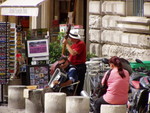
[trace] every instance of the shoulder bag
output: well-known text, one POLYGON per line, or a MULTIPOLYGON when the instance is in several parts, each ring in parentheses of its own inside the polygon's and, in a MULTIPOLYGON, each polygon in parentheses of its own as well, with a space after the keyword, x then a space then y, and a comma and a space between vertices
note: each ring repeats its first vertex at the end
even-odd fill
POLYGON ((101 82, 100 82, 96 90, 95 91, 95 96, 99 97, 98 98, 102 96, 106 93, 108 86, 107 85, 107 81, 110 75, 112 69, 110 69, 107 74, 104 81, 104 82, 103 86, 101 82))

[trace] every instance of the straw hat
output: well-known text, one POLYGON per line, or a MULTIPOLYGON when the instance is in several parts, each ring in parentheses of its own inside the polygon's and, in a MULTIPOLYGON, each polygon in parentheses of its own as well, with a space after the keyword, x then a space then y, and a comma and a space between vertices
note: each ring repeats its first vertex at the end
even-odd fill
POLYGON ((78 29, 71 29, 69 35, 69 37, 75 39, 79 39, 80 41, 81 38, 78 32, 78 29))

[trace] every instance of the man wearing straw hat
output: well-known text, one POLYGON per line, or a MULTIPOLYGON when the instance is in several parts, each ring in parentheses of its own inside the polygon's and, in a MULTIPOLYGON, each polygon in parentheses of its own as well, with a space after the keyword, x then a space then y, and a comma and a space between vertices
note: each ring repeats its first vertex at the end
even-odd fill
POLYGON ((71 29, 69 34, 69 38, 68 39, 64 39, 63 42, 65 45, 66 43, 66 47, 69 53, 69 58, 68 58, 72 65, 75 65, 77 68, 78 73, 79 77, 78 75, 78 80, 80 81, 77 91, 77 95, 80 95, 80 93, 83 89, 84 84, 84 80, 86 71, 86 63, 85 65, 86 59, 86 46, 84 42, 80 40, 82 39, 81 38, 78 32, 80 30, 78 29, 71 29), (71 41, 72 45, 70 45, 69 40, 71 41))

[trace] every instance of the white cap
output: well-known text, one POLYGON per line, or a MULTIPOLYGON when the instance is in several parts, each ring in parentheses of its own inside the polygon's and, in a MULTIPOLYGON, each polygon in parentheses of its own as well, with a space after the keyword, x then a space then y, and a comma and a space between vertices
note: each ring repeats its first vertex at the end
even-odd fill
POLYGON ((75 39, 79 39, 80 41, 81 38, 78 32, 78 29, 71 29, 69 35, 69 37, 75 39))

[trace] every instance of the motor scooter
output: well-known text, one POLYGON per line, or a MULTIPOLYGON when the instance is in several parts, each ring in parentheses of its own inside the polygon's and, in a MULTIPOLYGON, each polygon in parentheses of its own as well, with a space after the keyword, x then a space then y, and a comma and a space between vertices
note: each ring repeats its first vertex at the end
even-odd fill
POLYGON ((130 79, 130 89, 131 93, 129 97, 128 106, 128 113, 150 113, 150 75, 149 77, 150 70, 147 69, 146 64, 144 64, 141 60, 137 59, 136 58, 136 62, 139 63, 143 64, 143 67, 142 68, 140 67, 136 69, 133 70, 135 71, 131 74, 130 79))

